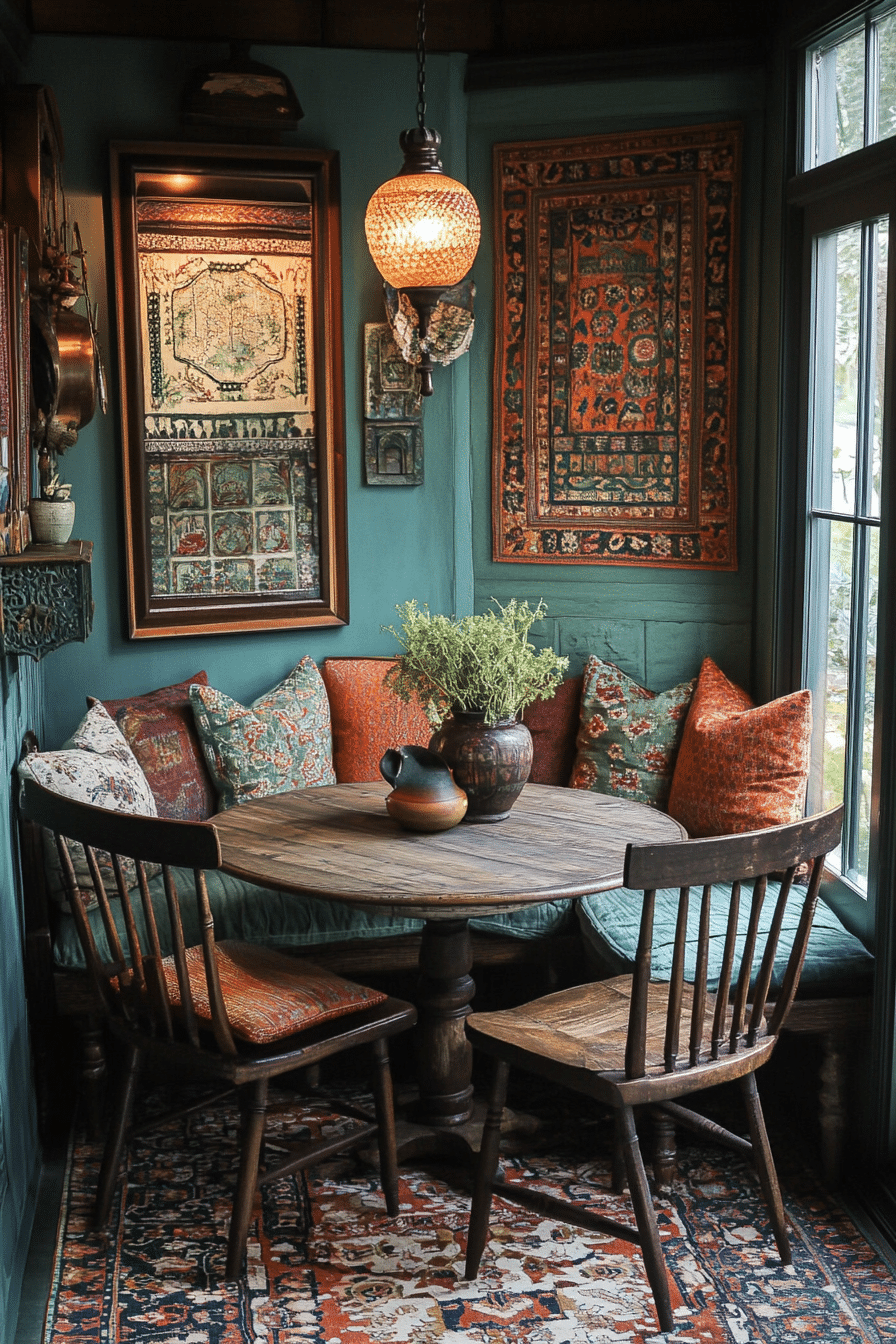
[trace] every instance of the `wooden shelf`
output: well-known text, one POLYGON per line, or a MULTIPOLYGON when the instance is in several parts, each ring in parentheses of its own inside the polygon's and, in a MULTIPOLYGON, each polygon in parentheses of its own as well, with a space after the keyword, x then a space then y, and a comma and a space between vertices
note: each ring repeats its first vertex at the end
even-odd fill
POLYGON ((26 655, 38 660, 67 642, 86 640, 91 631, 94 607, 92 598, 90 569, 93 545, 91 541, 73 540, 61 545, 34 544, 19 554, 0 557, 0 651, 6 655, 26 655))

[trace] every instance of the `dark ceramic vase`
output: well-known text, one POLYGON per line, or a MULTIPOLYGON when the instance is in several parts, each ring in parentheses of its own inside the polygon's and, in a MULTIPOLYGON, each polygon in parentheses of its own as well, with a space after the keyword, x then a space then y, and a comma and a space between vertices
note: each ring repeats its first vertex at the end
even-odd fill
POLYGON ((466 793, 469 801, 466 821, 495 822, 507 817, 531 772, 533 756, 532 738, 527 725, 512 718, 492 726, 484 725, 484 713, 454 711, 430 741, 429 748, 443 758, 451 768, 456 782, 466 793))
POLYGON ((443 759, 428 749, 417 745, 408 745, 386 751, 380 762, 380 771, 386 781, 394 787, 386 799, 387 812, 405 829, 424 832, 435 832, 449 829, 460 822, 467 810, 468 800, 462 789, 454 782, 450 769, 443 759))

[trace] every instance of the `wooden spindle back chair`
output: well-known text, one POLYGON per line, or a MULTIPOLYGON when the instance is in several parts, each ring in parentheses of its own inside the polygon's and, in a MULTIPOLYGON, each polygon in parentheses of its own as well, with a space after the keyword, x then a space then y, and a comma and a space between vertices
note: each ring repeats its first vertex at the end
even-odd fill
POLYGON ((466 1028, 475 1048, 496 1058, 495 1075, 472 1202, 466 1273, 475 1278, 486 1243, 492 1193, 547 1214, 640 1243, 662 1331, 674 1329, 668 1281, 632 1108, 658 1105, 676 1121, 753 1157, 783 1263, 792 1262, 781 1197, 756 1086, 755 1070, 769 1058, 798 986, 826 855, 839 844, 842 807, 793 824, 727 837, 627 847, 624 885, 644 892, 634 974, 575 987, 511 1010, 470 1016, 466 1028), (511 1065, 535 1072, 614 1108, 637 1227, 632 1228, 532 1190, 496 1179, 500 1126, 511 1065), (678 1102, 678 1098, 737 1079, 747 1110, 750 1142, 678 1102), (655 893, 662 888, 680 889, 670 980, 658 983, 651 976, 655 893), (778 944, 785 907, 792 899, 801 903, 800 919, 782 971, 776 967, 785 952, 778 944), (713 907, 726 913, 720 965, 712 950, 713 907), (782 879, 770 918, 761 918, 771 878, 782 879), (808 886, 794 885, 794 877, 811 863, 808 886), (696 945, 691 941, 692 913, 697 913, 696 945))
MULTIPOLYGON (((124 1045, 124 1059, 97 1189, 96 1222, 106 1224, 132 1114, 139 1067, 148 1057, 161 1064, 166 1075, 181 1073, 189 1082, 206 1081, 238 1094, 241 1112, 240 1161, 229 1231, 225 1275, 229 1280, 241 1274, 256 1188, 333 1154, 377 1139, 387 1208, 394 1215, 398 1210, 398 1182, 388 1038, 410 1028, 417 1018, 414 1006, 354 983, 303 960, 251 944, 216 941, 205 873, 221 867, 220 843, 212 823, 171 821, 108 811, 64 798, 31 780, 23 782, 20 801, 22 816, 54 832, 68 895, 90 976, 112 1032, 124 1045), (361 1112, 364 1122, 345 1135, 302 1145, 285 1161, 259 1175, 270 1080, 362 1044, 371 1048, 375 1115, 361 1112), (68 841, 83 845, 91 880, 89 891, 80 888, 68 841), (164 916, 160 918, 150 885, 158 886, 159 869, 164 892, 164 916), (174 869, 193 871, 190 884, 174 869), (185 929, 199 932, 194 942, 185 929)), ((344 1113, 359 1116, 358 1108, 346 1107, 344 1113)))

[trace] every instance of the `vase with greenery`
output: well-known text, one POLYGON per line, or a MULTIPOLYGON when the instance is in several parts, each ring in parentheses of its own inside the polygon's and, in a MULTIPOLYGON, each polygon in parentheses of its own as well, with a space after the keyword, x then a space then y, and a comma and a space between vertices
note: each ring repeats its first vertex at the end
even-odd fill
POLYGON ((540 601, 535 609, 511 599, 505 607, 495 601, 496 610, 460 618, 435 614, 411 600, 397 607, 400 625, 385 627, 403 648, 395 666, 387 673, 386 684, 406 703, 418 699, 436 731, 428 746, 446 760, 469 799, 467 820, 496 821, 505 818, 531 772, 532 737, 518 715, 535 700, 553 695, 569 662, 550 649, 537 650, 528 640, 532 624, 544 618, 546 607, 540 601))

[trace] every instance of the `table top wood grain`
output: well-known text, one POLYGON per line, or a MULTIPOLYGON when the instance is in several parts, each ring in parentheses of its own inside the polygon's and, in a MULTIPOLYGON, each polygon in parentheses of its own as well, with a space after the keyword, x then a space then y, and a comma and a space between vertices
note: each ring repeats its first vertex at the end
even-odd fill
POLYGON ((686 837, 682 827, 668 815, 644 805, 587 791, 527 784, 506 820, 496 823, 464 823, 446 832, 423 834, 403 830, 385 811, 387 785, 372 783, 316 787, 238 805, 212 818, 221 845, 223 868, 234 876, 273 888, 338 900, 364 909, 432 920, 464 918, 513 911, 527 905, 561 898, 578 897, 621 885, 626 846, 630 842, 673 842, 686 837))

